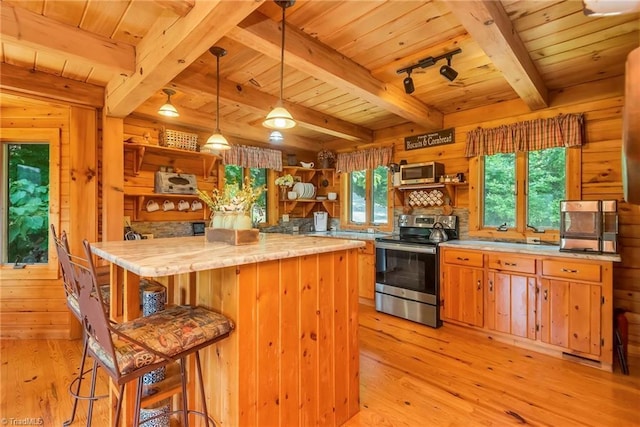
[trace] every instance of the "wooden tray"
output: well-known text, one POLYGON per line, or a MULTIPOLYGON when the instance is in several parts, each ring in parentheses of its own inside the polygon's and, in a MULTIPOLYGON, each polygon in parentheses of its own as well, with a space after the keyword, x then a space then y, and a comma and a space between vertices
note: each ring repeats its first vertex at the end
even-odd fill
POLYGON ((242 245, 258 243, 258 238, 259 230, 257 229, 240 230, 216 228, 208 228, 205 229, 206 240, 210 242, 221 242, 233 245, 242 245))

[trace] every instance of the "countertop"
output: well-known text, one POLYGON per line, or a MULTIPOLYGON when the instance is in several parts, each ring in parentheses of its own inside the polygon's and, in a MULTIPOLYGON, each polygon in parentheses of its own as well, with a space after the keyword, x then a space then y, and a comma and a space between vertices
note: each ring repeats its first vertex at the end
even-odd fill
POLYGON ((513 243, 475 240, 453 240, 441 243, 439 247, 448 247, 479 250, 495 252, 505 252, 526 254, 581 259, 620 262, 622 258, 617 254, 600 254, 577 252, 565 252, 559 250, 559 246, 549 245, 541 245, 518 243, 513 243))
POLYGON ((274 233, 260 233, 258 244, 236 246, 218 242, 207 242, 204 236, 167 238, 143 240, 100 242, 91 244, 92 252, 104 259, 140 276, 157 277, 245 264, 330 252, 361 247, 366 244, 360 240, 330 239, 306 235, 290 235, 274 233))

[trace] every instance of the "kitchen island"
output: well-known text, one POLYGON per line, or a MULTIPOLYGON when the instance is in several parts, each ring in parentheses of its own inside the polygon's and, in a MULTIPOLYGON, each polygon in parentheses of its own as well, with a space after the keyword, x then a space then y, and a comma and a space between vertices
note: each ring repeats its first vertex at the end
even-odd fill
MULTIPOLYGON (((277 425, 341 425, 359 411, 358 287, 357 249, 365 244, 360 241, 277 234, 260 234, 258 244, 238 246, 207 242, 204 237, 191 237, 95 243, 92 247, 94 253, 111 263, 111 313, 115 320, 128 320, 140 316, 139 287, 140 276, 152 278, 167 286, 169 304, 190 304, 203 306, 221 312, 234 321, 235 329, 229 338, 202 351, 203 375, 207 391, 207 406, 211 415, 219 424, 229 426, 277 425)), ((193 369, 190 369, 190 406, 201 406, 195 391, 193 369)), ((129 419, 133 406, 133 386, 125 402, 125 420, 129 419)))

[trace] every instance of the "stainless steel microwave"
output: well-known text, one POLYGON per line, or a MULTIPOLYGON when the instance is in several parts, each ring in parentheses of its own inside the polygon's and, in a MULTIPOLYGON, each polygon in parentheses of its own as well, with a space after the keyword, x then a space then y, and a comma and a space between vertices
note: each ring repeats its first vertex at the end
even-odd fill
POLYGON ((438 182, 440 177, 444 174, 444 166, 442 163, 434 162, 426 162, 422 163, 406 164, 400 166, 400 176, 402 185, 430 183, 438 182))

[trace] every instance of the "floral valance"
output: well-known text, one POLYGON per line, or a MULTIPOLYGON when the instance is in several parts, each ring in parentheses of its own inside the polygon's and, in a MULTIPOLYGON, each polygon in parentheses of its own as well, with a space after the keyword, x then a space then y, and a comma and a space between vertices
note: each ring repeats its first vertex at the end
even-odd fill
POLYGON ((234 145, 230 149, 222 152, 222 162, 226 165, 234 165, 251 168, 266 168, 278 171, 282 171, 282 152, 278 150, 250 146, 234 145))
POLYGON ((348 153, 341 153, 337 155, 336 170, 340 172, 348 173, 354 171, 369 169, 374 169, 380 166, 386 166, 392 162, 392 147, 383 147, 381 148, 375 148, 348 153))
POLYGON ((519 122, 488 129, 478 128, 467 133, 466 157, 489 155, 497 153, 510 153, 520 151, 532 151, 557 147, 569 147, 582 145, 584 140, 584 119, 583 114, 564 114, 556 117, 519 122))

